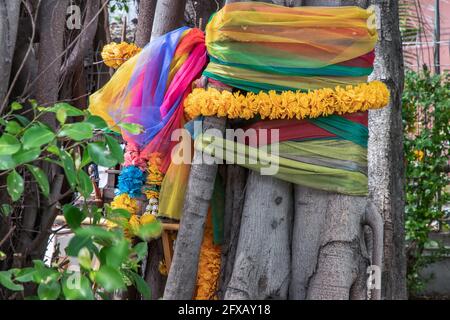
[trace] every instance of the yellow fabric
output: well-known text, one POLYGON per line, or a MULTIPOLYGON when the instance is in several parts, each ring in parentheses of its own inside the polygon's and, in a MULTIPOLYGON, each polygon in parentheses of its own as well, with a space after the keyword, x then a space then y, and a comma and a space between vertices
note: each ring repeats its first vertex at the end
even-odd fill
MULTIPOLYGON (((191 165, 183 163, 179 164, 171 162, 162 182, 159 197, 159 216, 165 217, 177 220, 181 219, 188 179, 191 167, 191 165)), ((179 154, 179 150, 183 146, 179 143, 175 148, 172 154, 179 154)), ((193 143, 189 137, 190 141, 188 145, 191 149, 191 159, 193 154, 193 143)), ((186 148, 181 150, 187 150, 186 148)))
POLYGON ((377 40, 374 11, 372 6, 368 10, 357 7, 287 7, 259 2, 242 2, 228 4, 213 16, 206 29, 206 43, 209 54, 218 59, 227 61, 231 51, 236 54, 235 63, 255 64, 263 54, 265 63, 272 61, 274 66, 283 66, 292 67, 292 58, 296 56, 296 67, 317 68, 346 61, 365 54, 372 50, 377 40), (251 61, 252 54, 258 56, 255 61, 251 61), (290 44, 292 48, 282 48, 290 44), (268 50, 275 47, 278 50, 268 50))
POLYGON ((91 113, 101 117, 106 121, 109 127, 118 132, 121 132, 116 123, 111 116, 111 114, 120 113, 120 109, 122 104, 121 98, 123 97, 123 91, 127 89, 124 83, 129 83, 132 75, 132 71, 134 70, 139 57, 139 55, 136 55, 129 60, 118 69, 108 83, 90 96, 89 101, 90 106, 89 109, 91 113), (104 98, 108 96, 108 100, 104 98))
POLYGON ((339 76, 288 76, 271 73, 263 72, 255 70, 217 64, 217 63, 210 62, 205 70, 218 76, 229 77, 235 80, 241 80, 250 82, 256 85, 259 83, 263 84, 268 83, 275 86, 284 87, 301 90, 309 89, 311 90, 325 88, 333 88, 337 86, 355 85, 367 82, 367 76, 355 77, 351 76, 347 77, 339 76))

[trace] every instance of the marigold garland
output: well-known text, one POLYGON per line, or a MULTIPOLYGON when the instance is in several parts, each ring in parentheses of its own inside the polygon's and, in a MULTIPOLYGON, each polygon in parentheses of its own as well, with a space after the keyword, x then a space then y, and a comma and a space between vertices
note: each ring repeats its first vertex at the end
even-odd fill
POLYGON ((378 109, 387 105, 389 101, 389 91, 385 84, 379 81, 360 84, 356 86, 337 87, 334 89, 326 88, 310 91, 306 93, 302 92, 284 91, 280 93, 274 91, 255 93, 249 92, 244 95, 239 92, 220 91, 214 88, 197 88, 184 100, 184 109, 187 116, 192 119, 199 116, 211 116, 226 117, 232 119, 237 118, 250 119, 258 115, 263 119, 297 119, 314 118, 336 114, 354 113, 371 109, 378 109))
MULTIPOLYGON (((124 231, 126 236, 130 238, 138 234, 141 226, 149 224, 155 224, 155 228, 151 237, 159 237, 158 230, 162 230, 161 223, 156 217, 158 209, 159 188, 163 179, 163 175, 159 169, 161 162, 160 155, 156 153, 151 154, 148 163, 148 169, 143 168, 142 163, 147 163, 146 158, 142 157, 138 148, 132 144, 127 144, 125 152, 127 165, 122 168, 118 181, 118 192, 111 204, 112 209, 124 209, 130 212, 131 216, 124 231), (141 196, 143 191, 149 201, 146 210, 142 216, 138 215, 139 208, 137 200, 135 198, 141 196), (144 187, 144 180, 147 183, 144 187)), ((113 219, 107 223, 109 228, 117 227, 119 222, 115 223, 113 219)))
POLYGON ((161 160, 159 153, 155 152, 150 155, 148 163, 146 185, 144 189, 144 193, 149 201, 149 203, 146 209, 146 213, 157 215, 159 210, 159 197, 160 187, 163 179, 163 175, 160 170, 161 160))
POLYGON ((132 198, 126 193, 122 193, 122 194, 115 196, 112 202, 111 203, 111 207, 114 209, 124 209, 130 212, 130 214, 136 214, 139 208, 136 199, 132 198))
POLYGON ((213 243, 213 232, 211 214, 209 212, 201 249, 198 267, 196 291, 195 300, 218 300, 217 291, 220 272, 221 264, 221 247, 213 243))
POLYGON ((104 46, 101 55, 103 60, 106 65, 112 68, 117 69, 125 62, 140 52, 142 49, 137 46, 133 43, 122 42, 120 43, 113 42, 104 46))

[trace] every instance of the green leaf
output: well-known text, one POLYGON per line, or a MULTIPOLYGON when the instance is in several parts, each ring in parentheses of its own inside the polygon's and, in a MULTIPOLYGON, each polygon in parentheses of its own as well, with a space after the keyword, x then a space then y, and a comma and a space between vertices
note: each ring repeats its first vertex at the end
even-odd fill
POLYGON ((41 152, 41 148, 32 148, 34 149, 30 149, 26 150, 22 149, 18 152, 13 155, 12 154, 12 158, 16 164, 17 165, 18 165, 34 161, 36 159, 40 156, 41 152))
POLYGON ((55 155, 60 156, 60 149, 55 145, 49 145, 46 150, 51 153, 55 155))
POLYGON ((60 274, 55 270, 47 267, 42 260, 33 260, 35 272, 33 275, 33 281, 36 283, 47 283, 52 281, 56 281, 59 278, 60 274))
POLYGON ((65 109, 61 108, 56 111, 56 118, 61 125, 62 125, 66 122, 67 118, 67 113, 65 109))
POLYGON ((87 227, 80 228, 74 231, 77 236, 84 237, 92 237, 108 241, 113 241, 116 235, 112 232, 104 229, 104 228, 97 226, 85 226, 87 227))
POLYGON ((7 204, 1 204, 0 206, 0 210, 3 215, 5 216, 9 216, 11 214, 12 210, 12 209, 11 205, 7 204))
POLYGON ((137 260, 138 262, 142 260, 146 257, 148 250, 147 242, 140 242, 134 246, 133 251, 137 256, 137 260))
POLYGON ((48 197, 50 189, 48 180, 47 176, 42 169, 38 168, 38 167, 27 164, 26 165, 27 169, 31 172, 37 182, 42 192, 45 197, 48 197))
POLYGON ((16 102, 13 102, 11 105, 11 110, 15 111, 23 109, 23 107, 20 103, 16 102))
POLYGON ((73 230, 78 229, 81 225, 82 222, 86 216, 81 210, 74 206, 69 204, 65 204, 63 208, 63 212, 66 222, 71 229, 73 230))
POLYGON ((88 151, 90 156, 93 161, 94 162, 99 165, 108 168, 113 167, 119 162, 112 155, 111 151, 107 148, 104 142, 94 142, 88 144, 88 151))
POLYGON ((48 283, 43 283, 39 284, 38 289, 38 296, 40 300, 56 300, 59 296, 61 291, 61 287, 57 281, 52 281, 48 283))
POLYGON ((91 115, 84 121, 94 126, 94 128, 99 129, 103 129, 108 127, 107 123, 101 117, 93 115, 91 115))
POLYGON ((53 112, 55 113, 59 111, 60 110, 64 110, 66 114, 66 115, 71 117, 74 116, 83 116, 84 114, 85 113, 81 110, 67 103, 63 102, 61 103, 57 103, 53 106, 49 108, 46 109, 47 112, 53 112))
POLYGON ((82 275, 78 272, 68 275, 63 278, 62 285, 63 294, 67 300, 94 300, 94 296, 92 291, 91 284, 89 280, 86 276, 82 275))
POLYGON ((22 130, 22 126, 17 122, 12 120, 13 121, 8 121, 5 127, 5 131, 13 135, 17 134, 22 130))
POLYGON ((76 141, 81 141, 89 139, 93 137, 93 128, 91 124, 85 123, 76 123, 72 124, 68 124, 64 125, 58 135, 59 137, 63 137, 66 136, 76 141))
POLYGON ((117 209, 111 209, 111 210, 108 215, 108 217, 115 218, 125 218, 123 219, 129 220, 131 216, 130 212, 129 211, 125 209, 120 209, 121 208, 117 209))
POLYGON ((34 277, 34 275, 36 272, 37 271, 33 268, 23 268, 25 269, 21 269, 15 276, 15 279, 13 280, 20 282, 29 282, 33 281, 34 277))
POLYGON ((74 235, 76 236, 72 237, 68 245, 65 250, 66 254, 73 257, 77 257, 79 252, 83 247, 87 247, 92 249, 94 246, 93 242, 91 238, 87 236, 80 236, 74 235))
POLYGON ((134 135, 141 134, 139 133, 143 132, 143 126, 138 124, 122 122, 117 125, 131 134, 134 135))
POLYGON ((10 271, 1 271, 0 274, 0 284, 4 287, 12 291, 21 291, 25 288, 22 285, 14 283, 11 278, 12 278, 12 272, 10 271))
POLYGON ((17 165, 12 156, 10 155, 0 155, 0 170, 8 170, 16 167, 17 165))
POLYGON ((21 175, 18 174, 16 170, 13 170, 7 177, 7 190, 13 201, 17 201, 21 196, 24 190, 24 181, 21 175))
POLYGON ((111 267, 106 265, 101 267, 95 274, 95 281, 108 292, 112 292, 112 291, 125 288, 125 284, 123 280, 122 275, 115 269, 111 267))
POLYGON ((90 270, 91 269, 92 261, 91 255, 89 249, 86 247, 84 247, 79 251, 78 256, 78 260, 80 265, 84 268, 88 270, 90 270))
POLYGON ((28 149, 37 148, 41 147, 41 146, 50 142, 55 138, 55 134, 52 131, 45 127, 36 125, 26 130, 22 138, 23 146, 24 149, 28 149))
POLYGON ((146 241, 150 239, 158 238, 161 234, 162 230, 162 224, 158 221, 154 223, 145 224, 138 227, 140 228, 138 229, 137 234, 142 240, 146 241))
POLYGON ((93 191, 93 185, 91 180, 88 174, 82 170, 78 170, 78 190, 83 196, 86 199, 90 196, 93 191))
POLYGON ((87 149, 84 149, 83 152, 80 167, 80 169, 84 168, 84 167, 92 162, 92 159, 90 158, 89 153, 87 149))
POLYGON ((20 150, 21 146, 20 142, 13 136, 9 134, 5 133, 0 138, 0 155, 11 155, 15 153, 20 150))
POLYGON ((67 151, 61 149, 60 153, 60 157, 64 169, 65 175, 72 189, 76 186, 77 177, 74 162, 71 156, 67 151))
POLYGON ((117 140, 110 136, 109 135, 105 135, 105 138, 109 149, 114 157, 119 163, 123 163, 124 161, 124 153, 120 145, 117 141, 117 140))
POLYGON ((136 288, 142 295, 145 300, 150 300, 151 298, 151 290, 148 284, 143 280, 141 276, 134 272, 131 272, 129 273, 136 288))
POLYGON ((127 259, 130 252, 129 243, 127 240, 123 239, 122 240, 110 247, 106 248, 104 248, 105 250, 106 264, 111 267, 114 268, 119 268, 126 259, 127 259))
POLYGON ((11 115, 18 120, 21 124, 24 127, 28 125, 29 125, 30 121, 29 119, 21 115, 15 114, 11 115))

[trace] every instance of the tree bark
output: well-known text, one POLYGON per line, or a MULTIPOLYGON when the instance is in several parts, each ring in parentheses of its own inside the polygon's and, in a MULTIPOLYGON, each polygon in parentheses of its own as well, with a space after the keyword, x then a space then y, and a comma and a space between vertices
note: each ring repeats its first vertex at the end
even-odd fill
POLYGON ((358 276, 365 273, 368 262, 360 264, 361 257, 368 259, 363 241, 363 223, 366 201, 366 197, 354 197, 310 189, 305 187, 295 186, 295 217, 292 247, 293 254, 292 263, 292 279, 290 289, 290 299, 350 299, 351 290, 358 276))
MULTIPOLYGON (((39 79, 36 83, 36 99, 40 104, 45 105, 54 103, 58 100, 59 94, 61 70, 61 64, 62 60, 60 56, 63 50, 63 45, 66 17, 67 0, 43 0, 41 4, 39 15, 39 36, 40 40, 39 44, 38 61, 38 75, 39 79)), ((46 113, 41 118, 42 121, 53 127, 57 126, 54 116, 50 113, 46 113)))
POLYGON ((20 5, 20 1, 14 1, 11 3, 3 1, 0 1, 0 44, 1 42, 0 51, 0 79, 2 79, 0 82, 0 106, 2 106, 9 87, 9 82, 13 56, 16 42, 19 19, 20 5))
POLYGON ((79 31, 83 33, 82 34, 73 48, 70 54, 64 63, 62 73, 72 74, 80 64, 83 64, 83 59, 87 52, 89 48, 91 48, 93 44, 94 38, 96 34, 98 26, 98 20, 100 5, 100 0, 91 0, 86 2, 86 13, 83 22, 83 28, 79 31))
POLYGON ((398 13, 398 2, 391 0, 386 1, 374 0, 373 4, 377 5, 379 42, 376 47, 376 56, 373 73, 370 79, 378 79, 384 82, 389 88, 391 95, 388 107, 378 110, 369 111, 369 144, 368 157, 369 179, 369 191, 370 197, 384 219, 384 241, 383 284, 382 295, 384 299, 406 299, 406 268, 404 222, 404 187, 405 179, 404 174, 405 170, 404 166, 401 98, 404 80, 402 51, 398 13))
POLYGON ((227 286, 225 296, 226 300, 271 299, 287 299, 288 293, 290 269, 290 252, 292 216, 292 184, 268 176, 260 175, 258 171, 251 171, 247 183, 247 188, 241 222, 240 234, 232 276, 227 286))
POLYGON ((182 26, 183 22, 183 17, 186 1, 187 0, 179 0, 175 1, 169 0, 158 0, 155 11, 155 18, 152 30, 152 34, 151 37, 158 37, 166 33, 182 26))
POLYGON ((135 41, 138 46, 142 48, 150 42, 152 31, 153 23, 155 15, 155 11, 157 2, 157 0, 141 0, 139 3, 139 8, 137 29, 136 32, 135 41))
POLYGON ((221 269, 219 282, 218 295, 220 299, 223 299, 225 294, 226 289, 231 277, 234 265, 238 243, 241 221, 243 207, 245 195, 245 190, 247 178, 247 170, 244 168, 235 164, 227 165, 226 176, 225 205, 224 216, 224 240, 222 245, 221 264, 221 269))
POLYGON ((151 300, 157 300, 163 297, 164 289, 166 283, 167 277, 162 275, 159 271, 159 264, 163 257, 163 252, 162 243, 161 239, 151 240, 148 244, 148 253, 147 262, 145 268, 145 280, 151 288, 151 300))
POLYGON ((189 26, 193 27, 197 27, 203 30, 205 30, 206 25, 211 15, 212 14, 217 11, 223 6, 224 0, 213 0, 215 1, 207 0, 187 0, 186 5, 186 9, 184 14, 185 20, 189 26))

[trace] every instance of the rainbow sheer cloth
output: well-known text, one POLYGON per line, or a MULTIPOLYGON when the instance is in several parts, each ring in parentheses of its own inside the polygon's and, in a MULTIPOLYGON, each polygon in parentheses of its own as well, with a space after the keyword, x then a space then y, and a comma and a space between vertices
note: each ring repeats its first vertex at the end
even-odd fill
POLYGON ((377 34, 374 23, 375 15, 373 9, 364 9, 356 7, 299 7, 293 8, 258 2, 241 2, 227 5, 212 17, 206 28, 206 46, 211 60, 204 73, 207 77, 223 82, 228 85, 248 91, 258 92, 262 90, 303 90, 359 84, 367 81, 367 76, 373 71, 374 47, 377 40, 377 34))
POLYGON ((141 156, 147 156, 154 152, 159 152, 163 160, 161 171, 165 172, 170 162, 169 153, 175 142, 170 142, 170 135, 174 130, 183 126, 184 122, 183 107, 182 103, 185 96, 191 92, 191 83, 199 77, 207 61, 206 51, 203 32, 198 29, 190 29, 186 27, 182 27, 156 39, 148 44, 140 53, 122 65, 106 85, 90 97, 90 110, 92 114, 98 115, 105 119, 110 126, 114 126, 120 122, 136 123, 143 126, 144 130, 140 135, 129 134, 126 130, 122 130, 122 135, 127 142, 136 145, 141 151, 141 156))

